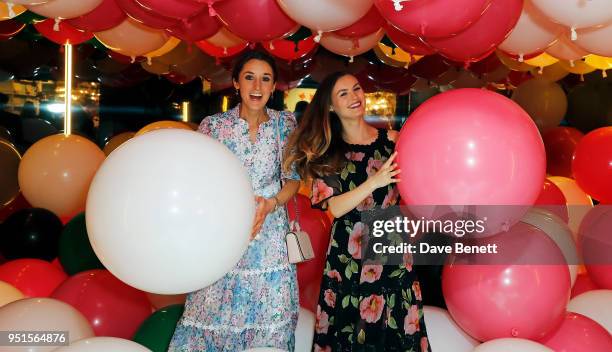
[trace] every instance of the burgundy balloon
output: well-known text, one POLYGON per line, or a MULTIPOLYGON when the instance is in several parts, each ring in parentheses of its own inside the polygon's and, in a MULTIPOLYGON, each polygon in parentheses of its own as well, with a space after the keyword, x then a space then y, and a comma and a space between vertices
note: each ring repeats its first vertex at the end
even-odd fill
POLYGON ((450 66, 441 56, 437 55, 430 55, 424 57, 420 60, 409 67, 409 71, 415 76, 421 78, 429 80, 433 80, 441 75, 447 71, 450 66))
POLYGON ((149 27, 159 29, 164 29, 173 27, 179 24, 180 21, 154 12, 141 6, 136 0, 116 0, 119 6, 129 17, 149 27))
POLYGON ((375 6, 371 6, 373 7, 363 17, 353 24, 349 26, 339 30, 334 31, 335 34, 346 37, 356 38, 360 38, 375 32, 386 24, 385 20, 380 14, 375 6))
POLYGON ((481 75, 492 72, 501 66, 502 64, 497 55, 493 52, 485 58, 477 62, 475 62, 469 65, 469 70, 476 74, 481 75))
POLYGON ((255 42, 268 41, 284 37, 298 29, 299 25, 283 12, 276 0, 251 0, 247 1, 239 0, 227 0, 215 4, 215 9, 219 17, 227 26, 230 31, 239 37, 248 41, 255 42))
POLYGON ((115 27, 121 23, 126 18, 126 14, 117 3, 116 0, 103 0, 100 5, 90 12, 79 17, 65 20, 70 24, 76 28, 86 31, 95 32, 104 31, 115 27))
POLYGON ((153 13, 176 19, 182 20, 187 19, 200 12, 207 7, 207 3, 181 0, 136 0, 137 3, 144 8, 153 12, 153 13))
POLYGON ((7 19, 9 20, 0 21, 0 40, 7 40, 18 34, 22 30, 24 29, 26 25, 22 23, 12 19, 7 19))
POLYGON ((399 30, 392 25, 388 24, 385 26, 386 34, 393 43, 400 48, 405 51, 411 54, 420 55, 430 55, 435 53, 435 49, 434 49, 427 43, 417 36, 405 33, 399 30))
POLYGON ((452 60, 464 62, 473 62, 481 60, 493 52, 499 44, 503 42, 510 33, 516 24, 520 16, 522 10, 523 0, 492 0, 491 4, 479 19, 466 29, 453 37, 443 38, 428 38, 427 42, 433 47, 438 50, 440 54, 452 60))
POLYGON ((179 39, 189 42, 194 42, 208 38, 214 35, 221 27, 221 25, 216 17, 210 16, 207 10, 204 10, 194 16, 174 26, 167 29, 168 32, 179 39))

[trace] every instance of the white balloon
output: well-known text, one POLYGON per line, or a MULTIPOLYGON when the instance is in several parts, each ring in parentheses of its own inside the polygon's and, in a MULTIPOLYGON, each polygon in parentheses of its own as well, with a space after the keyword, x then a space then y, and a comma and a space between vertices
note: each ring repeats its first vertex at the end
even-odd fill
POLYGON ((385 33, 383 29, 380 29, 373 33, 357 39, 351 38, 347 38, 331 33, 324 34, 319 43, 328 50, 336 54, 351 57, 365 53, 374 47, 381 40, 385 33))
POLYGON ((593 290, 581 294, 571 299, 567 307, 568 311, 581 314, 595 321, 612 333, 612 290, 593 290))
POLYGON ((583 50, 575 44, 570 39, 567 35, 561 35, 554 44, 547 48, 546 53, 558 59, 570 61, 574 60, 578 60, 587 55, 589 53, 583 50))
POLYGON ((373 0, 310 0, 306 1, 302 0, 276 0, 284 12, 295 21, 311 29, 315 32, 319 31, 323 32, 337 30, 348 26, 356 22, 368 12, 373 5, 373 0))
POLYGON ((254 197, 249 177, 243 165, 233 153, 221 143, 200 133, 186 130, 166 129, 147 133, 131 139, 119 147, 105 160, 92 182, 88 196, 86 212, 87 231, 94 251, 107 269, 124 282, 143 291, 161 294, 177 294, 191 292, 210 285, 232 269, 242 256, 249 244, 249 236, 255 211, 254 197))
POLYGON ((578 39, 576 40, 576 44, 588 52, 602 56, 608 57, 612 57, 612 43, 610 39, 612 36, 612 24, 600 28, 588 29, 582 30, 578 32, 578 39))
POLYGON ((116 352, 150 352, 151 350, 135 342, 121 338, 111 337, 94 337, 92 338, 83 339, 64 347, 54 350, 54 352, 107 352, 111 351, 116 352))
POLYGON ((556 40, 557 36, 561 34, 563 27, 553 23, 535 9, 528 0, 524 5, 521 15, 516 25, 510 34, 498 47, 500 49, 508 53, 515 55, 525 55, 542 51, 556 40))
POLYGON ((460 328, 446 310, 438 307, 428 306, 423 306, 423 312, 428 338, 432 351, 441 352, 471 352, 480 342, 472 338, 460 328))
POLYGON ((299 312, 298 320, 295 333, 295 352, 311 352, 313 343, 314 333, 315 326, 316 320, 314 313, 304 308, 300 307, 299 312))
POLYGON ((534 5, 548 17, 553 21, 574 29, 590 27, 605 24, 612 21, 612 5, 610 0, 565 0, 562 4, 557 0, 531 0, 534 5))
POLYGON ((567 224, 560 218, 554 214, 544 209, 540 208, 534 207, 520 220, 537 228, 544 232, 550 238, 555 242, 563 254, 565 259, 568 264, 568 268, 570 273, 571 287, 573 287, 578 274, 578 265, 580 261, 579 255, 573 237, 573 233, 567 224))
POLYGON ((529 340, 516 338, 502 338, 489 341, 481 344, 474 349, 473 352, 542 352, 554 352, 553 350, 543 345, 529 340))

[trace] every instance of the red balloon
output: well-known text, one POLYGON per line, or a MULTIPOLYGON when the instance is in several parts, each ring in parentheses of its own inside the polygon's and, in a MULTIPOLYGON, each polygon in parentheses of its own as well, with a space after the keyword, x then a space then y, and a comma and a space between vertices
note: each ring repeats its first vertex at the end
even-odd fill
POLYGON ((567 223, 569 222, 569 215, 566 203, 566 199, 560 188, 555 185, 554 183, 547 179, 545 179, 542 190, 534 205, 547 210, 558 216, 562 219, 567 223))
POLYGON ((51 263, 53 265, 59 269, 63 272, 65 272, 64 269, 61 264, 59 260, 59 258, 56 258, 52 260, 51 263))
POLYGON ((311 36, 296 43, 290 40, 284 39, 280 39, 269 42, 263 44, 264 49, 269 53, 274 56, 287 61, 291 61, 299 59, 314 51, 314 50, 318 45, 314 40, 315 37, 311 36))
POLYGON ((612 203, 612 126, 597 129, 590 132, 581 139, 577 145, 574 154, 572 165, 573 174, 577 182, 581 189, 594 198, 605 203, 612 203))
POLYGON ((126 18, 126 14, 119 6, 115 0, 103 0, 101 4, 91 12, 76 18, 68 19, 67 22, 78 29, 91 32, 98 32, 107 30, 115 27, 121 23, 126 18))
POLYGON ((203 11, 198 14, 172 27, 168 28, 168 32, 179 39, 189 42, 194 42, 208 38, 214 35, 222 27, 216 17, 210 16, 207 11, 203 11))
POLYGON ((430 55, 435 53, 435 49, 434 49, 428 44, 419 37, 417 36, 405 33, 399 30, 393 26, 389 24, 385 26, 386 30, 386 34, 393 43, 401 49, 408 53, 415 55, 430 55))
POLYGON ((230 31, 242 39, 253 42, 268 41, 284 37, 297 30, 300 26, 283 12, 276 0, 252 0, 248 1, 238 0, 227 0, 215 5, 215 8, 219 17, 227 26, 230 31))
MULTIPOLYGON (((290 200, 287 204, 289 216, 292 221, 296 219, 296 202, 299 213, 299 219, 300 227, 309 234, 312 245, 315 255, 314 259, 297 265, 298 286, 302 289, 314 285, 316 288, 320 283, 324 270, 326 259, 326 255, 329 245, 331 230, 331 224, 329 219, 325 213, 317 209, 312 208, 309 198, 298 193, 295 197, 297 202, 290 200)), ((307 296, 313 296, 310 292, 307 296)), ((314 287, 310 288, 314 291, 314 287)))
POLYGON ((208 55, 219 58, 226 58, 234 56, 238 54, 248 47, 248 43, 239 44, 235 46, 227 48, 218 47, 204 40, 195 43, 198 48, 208 55))
POLYGON ((466 29, 453 37, 443 38, 428 38, 427 42, 444 56, 452 60, 464 62, 472 62, 479 61, 493 52, 500 43, 504 41, 516 24, 520 16, 522 10, 523 0, 492 0, 491 4, 479 19, 466 29))
POLYGON ((601 325, 589 318, 580 314, 572 312, 567 312, 561 325, 550 334, 538 342, 545 345, 555 351, 562 352, 579 352, 612 351, 612 335, 601 325))
POLYGON ((576 129, 571 127, 555 127, 547 130, 542 133, 542 137, 545 145, 547 157, 547 173, 554 176, 562 176, 570 178, 573 178, 571 166, 574 153, 577 145, 584 135, 583 133, 576 129))
POLYGON ((361 38, 366 36, 375 32, 386 24, 385 20, 380 14, 375 6, 373 6, 363 17, 353 24, 344 28, 334 31, 334 33, 340 36, 354 38, 361 38))
POLYGON ((486 341, 499 338, 512 337, 528 339, 537 339, 542 338, 561 323, 570 294, 570 277, 567 265, 557 265, 566 261, 556 243, 539 229, 521 222, 511 228, 508 232, 478 241, 473 244, 498 244, 498 254, 471 255, 467 258, 458 258, 450 265, 445 266, 442 277, 442 289, 449 313, 461 328, 472 337, 480 341, 486 341))
POLYGON ((22 30, 25 28, 26 24, 20 22, 12 19, 7 19, 9 20, 0 21, 0 40, 7 40, 18 34, 22 30))
POLYGON ((137 3, 145 9, 154 12, 152 13, 163 15, 163 16, 181 20, 186 19, 203 10, 208 5, 204 2, 199 2, 179 0, 136 0, 137 3))
POLYGON ((68 43, 74 45, 82 43, 93 38, 93 33, 80 30, 74 27, 66 21, 61 21, 56 25, 55 19, 47 19, 43 21, 35 23, 34 26, 40 33, 48 39, 58 44, 63 45, 68 43))
POLYGON ((10 261, 0 265, 0 280, 8 283, 20 290, 26 297, 48 297, 62 282, 68 278, 66 274, 51 263, 40 259, 28 259, 18 259, 10 261))
POLYGON ((587 273, 578 274, 575 282, 571 292, 571 299, 583 293, 588 291, 600 289, 601 288, 592 281, 587 273))
POLYGON ((407 33, 428 38, 438 38, 451 36, 460 32, 466 28, 478 19, 492 0, 407 0, 401 1, 375 0, 374 2, 380 13, 384 17, 392 24, 401 30, 407 33))
POLYGON ((115 0, 119 6, 129 17, 149 27, 159 29, 164 29, 173 27, 179 24, 180 21, 152 11, 141 6, 134 0, 115 0))
POLYGON ((500 83, 504 83, 509 84, 515 87, 517 87, 522 83, 528 80, 533 78, 529 72, 513 71, 512 69, 508 75, 502 82, 497 82, 500 83))
POLYGON ((152 307, 145 293, 125 284, 106 270, 97 269, 83 272, 74 275, 67 280, 54 291, 51 297, 70 304, 85 316, 91 324, 96 336, 108 336, 129 339, 134 335, 140 325, 152 312, 152 307))

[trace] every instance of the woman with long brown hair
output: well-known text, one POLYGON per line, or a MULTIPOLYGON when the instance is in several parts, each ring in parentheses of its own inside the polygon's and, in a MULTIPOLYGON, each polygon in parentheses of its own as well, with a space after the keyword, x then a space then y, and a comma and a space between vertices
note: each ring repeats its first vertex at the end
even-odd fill
POLYGON ((320 290, 314 341, 314 351, 415 351, 430 351, 423 316, 420 286, 410 265, 362 264, 362 237, 365 227, 361 220, 361 212, 378 207, 384 208, 397 204, 399 196, 395 183, 399 181, 400 171, 394 161, 397 132, 374 128, 365 122, 365 95, 357 79, 349 73, 337 72, 322 81, 298 128, 289 141, 284 167, 288 169, 294 165, 303 179, 312 178, 313 189, 311 199, 313 207, 329 210, 335 219, 320 290))

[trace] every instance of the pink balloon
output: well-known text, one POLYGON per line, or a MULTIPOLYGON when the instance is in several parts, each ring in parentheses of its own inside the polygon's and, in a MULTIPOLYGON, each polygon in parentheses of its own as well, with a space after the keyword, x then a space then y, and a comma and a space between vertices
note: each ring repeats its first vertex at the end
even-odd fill
POLYGON ((402 1, 376 0, 374 2, 382 16, 386 18, 389 22, 401 30, 412 35, 423 36, 427 38, 441 38, 451 36, 460 32, 476 21, 490 4, 491 0, 406 0, 402 1))
POLYGON ((170 28, 178 25, 179 21, 175 19, 156 13, 141 6, 134 0, 116 0, 120 8, 130 17, 136 21, 152 28, 163 29, 170 28))
POLYGON ((434 54, 435 50, 428 44, 419 37, 414 35, 408 34, 401 31, 389 24, 385 25, 386 34, 393 43, 400 48, 405 51, 411 54, 418 55, 427 55, 434 54))
POLYGON ((252 0, 248 1, 238 0, 226 0, 214 6, 219 17, 227 26, 229 30, 238 36, 248 41, 255 42, 274 40, 285 36, 293 32, 299 28, 299 25, 282 11, 276 0, 252 0))
POLYGON ((544 182, 542 190, 540 194, 534 204, 551 212, 558 216, 562 219, 567 223, 569 222, 569 217, 568 210, 566 205, 567 201, 560 188, 555 185, 554 183, 547 179, 544 182))
POLYGON ((600 289, 589 277, 588 273, 580 273, 577 277, 571 292, 571 299, 585 292, 600 289))
POLYGON ((537 128, 527 113, 515 103, 500 94, 484 90, 467 88, 444 92, 429 99, 416 110, 402 127, 396 149, 399 153, 397 160, 402 173, 398 187, 404 201, 418 216, 426 216, 429 210, 424 205, 436 208, 441 205, 456 206, 474 206, 469 209, 480 218, 490 216, 487 225, 490 234, 495 233, 497 225, 509 226, 519 220, 540 194, 545 176, 546 161, 544 147, 537 128), (494 205, 515 205, 512 207, 491 207, 494 205))
POLYGON ((487 56, 494 51, 499 44, 503 42, 510 33, 516 24, 520 16, 523 3, 523 0, 492 0, 491 4, 479 19, 466 29, 455 36, 446 38, 428 38, 428 43, 440 52, 440 54, 452 60, 466 62, 475 62, 487 56))
POLYGON ((353 24, 342 29, 333 32, 340 36, 355 38, 359 38, 367 35, 376 31, 380 28, 383 27, 386 23, 385 19, 380 15, 376 7, 373 5, 366 15, 353 24))
POLYGON ((579 246, 582 250, 582 256, 589 276, 594 283, 600 288, 612 290, 612 258, 609 253, 612 253, 612 222, 612 205, 599 204, 590 210, 582 220, 579 229, 579 246))
POLYGON ((444 268, 442 278, 442 289, 448 309, 453 318, 462 329, 477 340, 484 341, 507 337, 515 337, 527 339, 537 339, 543 337, 561 323, 570 294, 570 276, 564 257, 555 242, 539 229, 524 223, 518 223, 506 233, 475 241, 476 245, 491 244, 498 244, 498 254, 474 255, 467 257, 457 257, 453 263, 444 268), (553 265, 561 262, 564 265, 553 265))
POLYGON ((137 3, 144 8, 157 14, 176 19, 186 19, 202 11, 208 5, 204 2, 199 3, 199 2, 179 0, 136 0, 137 3))
POLYGON ((561 326, 548 336, 541 340, 539 342, 551 348, 556 352, 579 352, 612 351, 612 336, 606 329, 596 322, 589 318, 583 315, 571 312, 567 312, 561 326))
POLYGON ((214 35, 221 27, 221 25, 216 17, 212 17, 205 10, 183 22, 172 27, 168 28, 168 32, 180 39, 189 42, 194 42, 208 38, 214 35))
POLYGON ((90 12, 79 17, 67 20, 68 23, 77 28, 85 31, 94 32, 102 31, 110 29, 120 24, 125 19, 126 15, 119 6, 115 0, 104 0, 100 5, 90 12))

